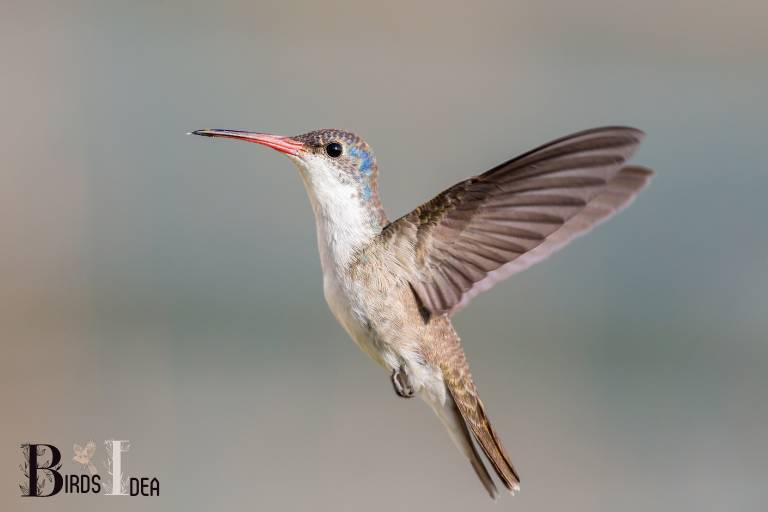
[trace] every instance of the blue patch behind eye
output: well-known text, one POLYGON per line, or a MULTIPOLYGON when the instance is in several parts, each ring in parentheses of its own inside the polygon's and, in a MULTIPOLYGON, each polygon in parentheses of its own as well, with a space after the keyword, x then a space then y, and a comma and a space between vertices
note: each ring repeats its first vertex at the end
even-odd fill
POLYGON ((361 162, 359 168, 359 172, 363 175, 367 175, 371 173, 373 168, 373 159, 369 153, 363 150, 354 147, 349 150, 351 156, 361 159, 361 162))
POLYGON ((360 172, 365 175, 371 173, 373 164, 372 159, 368 153, 366 153, 360 166, 360 172))
POLYGON ((370 181, 374 165, 372 156, 367 152, 355 147, 349 149, 349 154, 353 157, 360 159, 360 163, 358 169, 359 173, 355 177, 358 182, 363 182, 362 196, 365 201, 371 200, 372 192, 370 181))

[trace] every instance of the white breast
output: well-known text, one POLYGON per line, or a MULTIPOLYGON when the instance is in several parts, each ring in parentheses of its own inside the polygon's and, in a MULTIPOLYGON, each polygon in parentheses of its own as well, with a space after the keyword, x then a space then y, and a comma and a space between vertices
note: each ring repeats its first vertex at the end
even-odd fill
POLYGON ((355 342, 365 353, 379 364, 391 369, 388 360, 392 359, 382 352, 381 347, 375 343, 375 334, 370 329, 362 307, 356 296, 353 283, 347 283, 340 280, 333 273, 324 273, 324 293, 326 301, 334 316, 355 342))
POLYGON ((377 233, 376 227, 371 225, 371 217, 361 204, 355 186, 339 179, 339 170, 330 166, 324 158, 305 157, 304 160, 294 160, 299 169, 315 215, 318 245, 323 272, 324 294, 332 313, 361 349, 380 364, 385 365, 384 357, 376 346, 365 315, 363 297, 358 283, 353 282, 347 275, 347 271, 357 251, 369 243, 377 233))

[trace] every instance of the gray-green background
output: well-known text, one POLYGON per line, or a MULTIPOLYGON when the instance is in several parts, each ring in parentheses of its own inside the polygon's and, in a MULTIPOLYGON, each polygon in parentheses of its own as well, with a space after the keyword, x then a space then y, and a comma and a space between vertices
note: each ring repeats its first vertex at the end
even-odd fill
POLYGON ((0 43, 0 501, 3 510, 423 510, 638 511, 765 510, 768 473, 768 178, 765 146, 768 133, 768 7, 759 1, 395 2, 45 2, 1 0, 0 43), (190 129, 217 127, 295 134, 322 127, 347 128, 363 135, 377 151, 386 210, 393 219, 452 183, 555 137, 600 124, 634 124, 649 134, 635 160, 658 171, 653 184, 630 209, 551 259, 484 294, 456 318, 479 389, 523 479, 521 495, 492 504, 430 410, 420 402, 396 399, 386 374, 363 356, 333 319, 323 300, 310 208, 294 168, 278 154, 253 145, 186 137, 190 129), (79 472, 70 445, 95 439, 100 467, 106 438, 129 439, 128 472, 161 478, 159 499, 61 495, 46 500, 19 498, 19 442, 50 442, 63 449, 66 472, 79 472))

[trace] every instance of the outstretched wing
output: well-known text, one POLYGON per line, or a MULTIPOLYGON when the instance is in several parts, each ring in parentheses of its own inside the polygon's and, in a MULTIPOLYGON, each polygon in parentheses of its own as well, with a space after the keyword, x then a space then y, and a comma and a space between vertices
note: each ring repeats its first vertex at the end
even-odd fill
POLYGON ((543 259, 629 203, 648 180, 651 171, 637 167, 624 167, 644 136, 640 130, 624 127, 607 127, 584 131, 554 141, 506 162, 480 175, 460 182, 386 227, 381 235, 399 247, 406 246, 412 273, 410 283, 424 307, 432 314, 454 313, 473 297, 503 279, 543 259))

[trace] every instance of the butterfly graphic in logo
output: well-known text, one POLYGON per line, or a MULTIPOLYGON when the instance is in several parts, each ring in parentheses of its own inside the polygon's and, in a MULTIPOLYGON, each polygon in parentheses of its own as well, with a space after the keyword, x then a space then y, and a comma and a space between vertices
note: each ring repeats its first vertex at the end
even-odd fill
POLYGON ((91 459, 94 455, 96 447, 94 441, 89 441, 84 448, 78 444, 74 444, 74 455, 73 460, 85 467, 87 467, 91 475, 97 473, 96 467, 91 463, 91 459))

